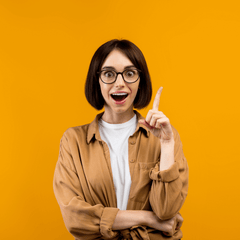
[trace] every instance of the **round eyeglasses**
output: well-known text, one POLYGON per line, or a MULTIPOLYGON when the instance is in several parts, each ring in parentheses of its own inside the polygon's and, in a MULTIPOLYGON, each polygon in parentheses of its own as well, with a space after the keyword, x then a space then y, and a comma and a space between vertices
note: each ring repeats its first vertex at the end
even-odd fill
POLYGON ((99 75, 102 82, 106 84, 111 84, 115 82, 117 80, 118 74, 121 74, 124 81, 128 83, 132 83, 136 82, 139 78, 140 77, 140 73, 141 71, 137 69, 127 69, 122 72, 117 72, 113 70, 106 69, 99 71, 99 75))

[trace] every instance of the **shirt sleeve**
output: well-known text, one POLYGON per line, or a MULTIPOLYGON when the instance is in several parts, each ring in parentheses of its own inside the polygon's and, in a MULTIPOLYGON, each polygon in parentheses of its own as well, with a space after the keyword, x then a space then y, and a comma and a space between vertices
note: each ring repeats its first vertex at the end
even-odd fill
POLYGON ((56 166, 54 175, 53 184, 54 193, 59 205, 65 225, 68 230, 75 238, 80 239, 88 240, 97 239, 112 239, 118 235, 118 231, 113 231, 112 226, 116 216, 119 209, 117 208, 105 207, 100 204, 93 205, 87 202, 85 198, 83 190, 81 186, 80 180, 77 173, 73 163, 72 156, 68 144, 67 138, 63 135, 60 145, 59 157, 56 166))
POLYGON ((149 175, 152 180, 152 184, 150 193, 149 198, 150 203, 153 210, 158 217, 163 220, 169 219, 173 217, 178 213, 182 206, 184 202, 187 195, 188 189, 188 166, 187 161, 183 153, 182 145, 179 134, 176 129, 172 127, 173 130, 175 143, 174 148, 174 163, 168 170, 159 171, 159 162, 155 167, 151 169, 149 175))

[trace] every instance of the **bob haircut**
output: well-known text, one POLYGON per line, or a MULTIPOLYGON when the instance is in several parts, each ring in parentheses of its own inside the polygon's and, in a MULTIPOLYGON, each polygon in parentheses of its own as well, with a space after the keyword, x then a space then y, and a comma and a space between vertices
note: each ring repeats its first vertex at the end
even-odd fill
POLYGON ((151 81, 147 65, 144 57, 140 49, 136 45, 131 42, 127 40, 122 40, 114 39, 107 42, 100 46, 94 54, 91 60, 85 84, 85 96, 88 101, 95 109, 100 110, 104 107, 105 102, 101 92, 99 81, 99 76, 98 72, 100 72, 103 64, 109 53, 116 49, 119 50, 126 55, 136 68, 140 70, 140 79, 139 88, 136 96, 133 103, 133 107, 139 109, 146 107, 150 103, 152 95, 152 88, 151 81))

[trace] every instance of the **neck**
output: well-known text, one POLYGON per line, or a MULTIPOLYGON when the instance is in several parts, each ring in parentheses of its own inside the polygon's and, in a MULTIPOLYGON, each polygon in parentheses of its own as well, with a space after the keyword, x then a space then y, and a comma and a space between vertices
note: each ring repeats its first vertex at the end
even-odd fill
POLYGON ((111 124, 118 124, 123 123, 128 121, 133 117, 135 113, 134 113, 133 109, 131 109, 125 112, 119 112, 119 113, 111 111, 106 107, 105 106, 105 110, 103 115, 102 116, 103 121, 104 121, 111 124))

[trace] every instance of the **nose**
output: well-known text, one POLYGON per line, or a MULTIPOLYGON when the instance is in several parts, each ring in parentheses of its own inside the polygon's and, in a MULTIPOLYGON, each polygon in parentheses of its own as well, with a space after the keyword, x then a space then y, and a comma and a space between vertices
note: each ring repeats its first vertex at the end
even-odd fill
POLYGON ((125 84, 125 82, 122 75, 120 74, 119 73, 115 82, 115 86, 118 87, 123 87, 125 84))

